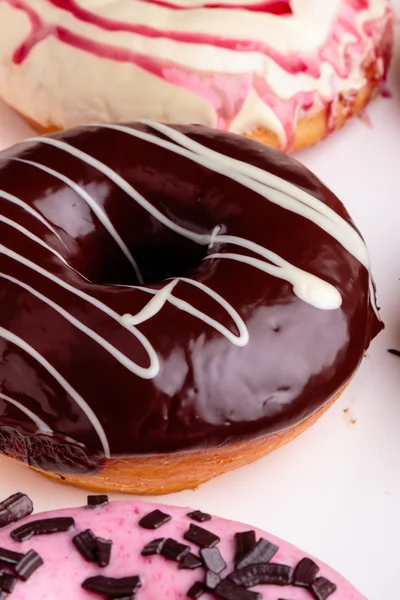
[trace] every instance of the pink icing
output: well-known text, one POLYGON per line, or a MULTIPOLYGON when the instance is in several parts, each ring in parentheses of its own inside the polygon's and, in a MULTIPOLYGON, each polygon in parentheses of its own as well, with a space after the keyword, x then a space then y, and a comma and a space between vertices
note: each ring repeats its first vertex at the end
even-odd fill
MULTIPOLYGON (((339 96, 332 81, 331 99, 321 98, 316 90, 311 92, 299 92, 292 98, 282 101, 262 78, 253 73, 228 74, 199 71, 132 51, 127 47, 120 47, 100 42, 75 33, 65 27, 45 22, 26 0, 0 0, 25 13, 31 23, 31 31, 15 52, 13 58, 14 63, 21 64, 27 59, 34 48, 47 37, 53 36, 61 42, 103 59, 130 63, 168 82, 192 92, 202 98, 216 110, 219 129, 228 129, 231 122, 240 111, 251 89, 255 89, 260 97, 272 110, 282 124, 286 134, 286 150, 291 148, 298 116, 315 106, 325 109, 331 115, 330 130, 335 128, 335 107, 339 96)), ((323 62, 329 63, 339 77, 344 79, 350 75, 354 57, 364 57, 367 43, 364 35, 376 45, 382 36, 386 24, 390 22, 391 14, 389 7, 385 18, 365 24, 362 36, 355 26, 357 13, 368 7, 368 0, 343 0, 342 9, 333 22, 326 43, 312 52, 283 54, 259 41, 231 39, 210 35, 206 33, 190 33, 158 30, 150 25, 123 22, 103 17, 80 6, 76 0, 46 0, 51 4, 71 14, 77 19, 109 32, 127 32, 149 38, 167 38, 179 43, 204 44, 240 52, 259 52, 269 57, 284 70, 293 75, 304 73, 317 79, 320 75, 320 67, 323 62), (342 57, 338 49, 340 42, 346 34, 351 34, 355 41, 346 45, 342 57)), ((250 4, 252 7, 282 15, 287 15, 283 7, 290 8, 290 3, 281 0, 275 1, 250 4)), ((376 75, 377 82, 384 79, 389 56, 383 56, 383 67, 376 75)), ((371 63, 378 58, 378 51, 374 50, 368 58, 371 63)), ((173 7, 163 0, 145 0, 153 3, 173 7)), ((200 6, 216 7, 216 4, 204 4, 200 6)))
POLYGON ((350 6, 351 6, 356 10, 363 10, 368 8, 369 2, 368 0, 348 0, 350 6))
MULTIPOLYGON (((83 8, 74 0, 46 0, 51 4, 71 14, 79 20, 95 26, 105 31, 126 32, 150 38, 166 38, 176 42, 194 44, 203 44, 225 49, 243 52, 257 52, 268 55, 282 68, 293 74, 305 73, 318 77, 320 72, 318 61, 309 60, 305 61, 295 53, 283 55, 264 43, 253 40, 243 40, 231 39, 204 33, 188 33, 176 31, 166 31, 157 29, 149 25, 135 24, 112 20, 93 13, 83 8)), ((32 23, 32 32, 24 44, 26 51, 13 59, 17 64, 26 59, 30 52, 40 40, 36 39, 35 30, 42 29, 46 30, 46 36, 52 35, 64 41, 100 56, 123 62, 132 62, 137 64, 133 57, 134 53, 124 54, 119 49, 74 35, 62 27, 53 26, 49 29, 25 0, 3 0, 16 8, 25 11, 32 23), (103 51, 98 46, 103 46, 103 51)))
MULTIPOLYGON (((163 0, 140 0, 144 3, 151 4, 175 10, 191 10, 197 8, 215 8, 248 10, 256 12, 266 12, 270 14, 281 15, 290 15, 292 12, 290 0, 263 0, 249 4, 242 5, 238 4, 234 4, 213 2, 204 2, 199 1, 198 5, 185 6, 179 5, 163 0)), ((69 0, 49 0, 55 5, 62 8, 69 4, 69 0)))
MULTIPOLYGON (((37 570, 27 582, 19 582, 9 600, 88 600, 102 597, 82 589, 81 584, 86 578, 98 575, 120 578, 139 574, 144 582, 136 595, 136 600, 173 600, 184 599, 188 590, 195 581, 202 580, 204 573, 203 568, 192 571, 179 569, 177 563, 158 556, 141 557, 141 550, 151 540, 162 537, 169 537, 186 544, 183 535, 193 521, 186 516, 190 509, 130 501, 110 503, 107 507, 94 509, 77 508, 31 516, 2 530, 0 534, 0 547, 24 553, 33 548, 42 558, 45 564, 37 570), (90 528, 99 537, 114 540, 109 567, 101 568, 84 560, 72 544, 72 538, 76 533, 90 528), (23 543, 13 542, 9 532, 24 523, 39 518, 50 518, 70 515, 75 521, 75 531, 34 537, 23 543), (147 530, 138 526, 138 520, 156 508, 172 516, 172 520, 157 530, 147 530)), ((250 530, 249 526, 214 517, 212 520, 199 525, 220 536, 221 541, 218 546, 229 568, 222 575, 231 571, 233 566, 233 537, 235 532, 250 530)), ((325 577, 337 585, 337 589, 328 600, 366 600, 347 581, 323 563, 315 561, 320 568, 319 576, 325 577)), ((257 538, 263 537, 279 546, 279 551, 271 561, 295 567, 298 562, 307 555, 289 544, 256 528, 257 538)), ((261 593, 264 600, 277 600, 282 597, 294 600, 311 600, 310 592, 300 587, 280 587, 270 585, 251 588, 261 593)), ((198 554, 198 548, 191 543, 193 553, 198 554)), ((206 600, 214 596, 203 594, 202 599, 206 600)))

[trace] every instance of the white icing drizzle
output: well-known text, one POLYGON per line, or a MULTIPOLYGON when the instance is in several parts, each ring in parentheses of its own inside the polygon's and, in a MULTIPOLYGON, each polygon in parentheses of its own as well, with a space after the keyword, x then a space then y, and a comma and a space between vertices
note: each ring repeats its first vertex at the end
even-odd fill
POLYGON ((11 404, 15 406, 31 419, 37 427, 40 432, 44 434, 52 434, 53 430, 41 419, 33 412, 18 401, 0 392, 0 398, 6 402, 11 404))
MULTIPOLYGON (((0 273, 0 277, 6 279, 23 288, 35 296, 55 310, 73 325, 101 346, 121 364, 131 372, 144 378, 149 379, 154 377, 154 367, 150 372, 151 378, 148 372, 143 372, 139 366, 122 353, 106 340, 80 321, 59 305, 27 284, 7 274, 0 273)), ((124 320, 116 314, 120 323, 125 325, 124 320)), ((32 265, 26 264, 29 268, 32 265)), ((128 329, 131 333, 131 328, 128 329)), ((21 260, 20 262, 25 263, 21 260)), ((158 366, 157 373, 159 368, 158 366)))
MULTIPOLYGON (((206 257, 206 259, 214 258, 235 260, 256 268, 278 278, 284 279, 292 284, 294 294, 299 298, 308 303, 313 305, 318 308, 324 309, 332 300, 332 294, 326 297, 322 296, 318 278, 311 274, 292 267, 277 267, 255 258, 233 253, 215 253, 206 257)), ((340 294, 336 289, 337 295, 337 305, 340 306, 342 299, 340 294)))
POLYGON ((69 267, 68 263, 62 255, 48 244, 44 242, 38 237, 25 228, 14 221, 0 214, 0 221, 12 227, 33 241, 40 245, 47 250, 48 250, 61 261, 69 267))
POLYGON ((209 234, 199 234, 189 230, 173 222, 156 208, 115 171, 97 159, 63 141, 49 137, 48 136, 30 138, 29 141, 37 142, 51 145, 78 158, 101 172, 112 181, 129 196, 131 197, 150 214, 164 225, 178 234, 199 244, 207 245, 209 241, 209 234))
POLYGON ((110 220, 108 216, 102 208, 92 197, 89 193, 71 179, 55 170, 45 165, 29 160, 17 158, 10 158, 12 160, 31 165, 53 176, 63 182, 69 187, 88 205, 104 227, 115 241, 133 268, 139 283, 143 283, 143 279, 137 264, 133 256, 110 220))
MULTIPOLYGON (((273 174, 254 166, 224 155, 206 147, 185 135, 163 124, 145 120, 141 120, 145 124, 168 137, 184 147, 219 164, 245 175, 264 185, 269 189, 267 194, 260 189, 256 189, 247 181, 247 186, 257 192, 268 200, 307 218, 315 223, 333 237, 369 271, 369 294, 372 307, 379 321, 382 321, 376 303, 375 294, 372 281, 370 259, 367 247, 362 237, 350 224, 331 208, 310 194, 291 183, 273 174), (296 202, 301 203, 320 214, 316 215, 310 211, 299 206, 296 202), (283 197, 279 192, 284 193, 283 197)), ((225 175, 233 179, 238 180, 231 174, 224 172, 225 175)), ((121 126, 103 125, 113 128, 121 129, 121 126)), ((125 132, 132 134, 128 128, 124 127, 125 132)))
POLYGON ((63 387, 66 392, 76 403, 80 407, 92 424, 101 442, 105 457, 110 458, 110 449, 107 437, 101 424, 95 413, 82 397, 78 393, 58 371, 36 350, 29 344, 21 338, 8 330, 0 326, 0 336, 15 345, 28 354, 35 360, 63 387))
POLYGON ((134 316, 126 314, 122 317, 125 324, 130 325, 137 325, 151 318, 160 311, 169 297, 173 289, 178 282, 178 279, 176 278, 155 293, 154 297, 149 301, 141 311, 134 316))
MULTIPOLYGON (((65 247, 65 244, 62 239, 58 232, 52 226, 40 213, 19 198, 3 190, 0 190, 0 198, 10 202, 22 208, 31 215, 38 220, 58 238, 62 243, 65 247)), ((8 158, 4 160, 9 160, 8 158)))
MULTIPOLYGON (((67 318, 68 314, 68 320, 76 326, 79 324, 79 328, 112 353, 114 357, 133 373, 145 379, 153 379, 159 371, 159 361, 156 352, 145 336, 138 330, 134 327, 129 326, 125 324, 121 316, 101 301, 80 290, 33 262, 10 249, 0 244, 0 254, 4 254, 47 278, 91 304, 98 309, 106 314, 134 335, 143 346, 148 355, 150 364, 147 368, 142 367, 130 360, 99 336, 60 307, 57 310, 67 318)), ((53 303, 52 307, 59 306, 53 303)), ((27 290, 30 286, 25 286, 27 290)), ((29 291, 34 290, 31 287, 29 291)), ((39 291, 34 293, 38 295, 39 291)))
POLYGON ((156 290, 141 286, 134 286, 135 288, 154 295, 158 297, 156 306, 151 304, 155 297, 136 315, 132 316, 127 314, 123 316, 124 322, 133 324, 146 320, 158 312, 167 301, 177 308, 190 314, 206 323, 218 331, 235 345, 242 347, 248 343, 249 339, 249 335, 248 330, 243 320, 237 312, 224 298, 204 284, 196 280, 182 277, 172 279, 162 290, 156 290), (197 309, 187 302, 174 296, 172 291, 179 280, 196 287, 204 292, 220 304, 233 320, 239 332, 239 336, 236 335, 217 321, 208 315, 197 309))
MULTIPOLYGON (((37 137, 30 140, 48 144, 66 152, 82 160, 100 171, 110 179, 127 194, 167 227, 177 233, 202 245, 209 245, 211 234, 198 234, 175 223, 165 216, 148 201, 132 186, 112 169, 100 161, 84 152, 62 141, 48 137, 37 137)), ((115 125, 104 125, 104 127, 118 130, 154 143, 206 166, 216 172, 226 175, 259 193, 268 199, 267 193, 261 185, 242 175, 236 175, 234 171, 217 165, 212 161, 194 154, 185 149, 160 139, 155 136, 132 130, 127 127, 115 125)), ((339 292, 330 284, 314 276, 313 285, 319 289, 312 289, 312 293, 303 295, 302 299, 321 309, 332 310, 341 306, 341 298, 339 292)), ((266 252, 268 260, 274 260, 275 254, 245 239, 228 236, 224 241, 224 236, 213 233, 213 241, 223 241, 236 244, 265 256, 266 252)), ((287 277, 283 277, 291 268, 306 275, 304 272, 285 261, 286 270, 281 272, 281 277, 289 281, 287 277)), ((304 292, 310 287, 311 276, 307 285, 301 286, 304 292)), ((302 214, 302 206, 299 202, 300 209, 296 212, 302 214)), ((253 267, 259 264, 253 261, 253 267)), ((275 194, 283 194, 275 190, 275 194)), ((278 257, 279 261, 283 260, 278 257)))
MULTIPOLYGON (((313 222, 333 237, 369 271, 369 283, 370 301, 377 318, 381 320, 376 303, 370 270, 370 261, 367 247, 359 232, 331 208, 305 191, 277 176, 254 166, 221 154, 200 144, 178 131, 163 124, 144 120, 142 122, 182 145, 182 148, 152 135, 120 125, 105 124, 96 125, 120 131, 147 141, 176 153, 205 166, 211 170, 218 172, 246 186, 265 198, 269 201, 306 218, 313 222), (247 176, 244 180, 241 175, 247 176)), ((321 288, 320 296, 313 287, 308 301, 305 297, 301 298, 319 308, 332 309, 341 306, 335 304, 334 288, 329 295, 321 288), (332 303, 322 304, 329 298, 332 303), (322 300, 320 304, 318 297, 322 300)), ((222 241, 222 236, 218 236, 218 240, 222 241)))
MULTIPOLYGON (((153 378, 159 373, 159 362, 155 351, 148 340, 137 330, 129 324, 131 316, 125 315, 121 317, 105 304, 68 284, 36 264, 0 244, 0 252, 43 275, 84 299, 116 320, 124 327, 136 336, 148 353, 151 363, 149 369, 144 369, 132 361, 106 340, 81 322, 56 303, 27 284, 14 277, 0 272, 0 277, 9 281, 21 287, 54 309, 67 320, 101 346, 112 356, 133 373, 147 379, 153 378)), ((179 280, 174 280, 160 291, 140 287, 137 289, 160 295, 162 299, 161 305, 156 310, 154 306, 149 309, 150 302, 139 312, 143 315, 137 320, 142 322, 158 312, 167 299, 175 306, 201 319, 224 335, 237 346, 244 346, 248 341, 248 333, 246 325, 235 310, 220 296, 199 282, 185 278, 179 279, 191 284, 206 292, 224 307, 233 319, 239 330, 239 336, 234 336, 230 331, 213 319, 193 307, 188 303, 172 296, 170 292, 179 280)), ((66 381, 43 356, 39 361, 40 354, 23 340, 0 327, 0 336, 19 346, 42 364, 64 388, 83 410, 93 425, 102 443, 106 457, 109 450, 108 445, 103 444, 105 433, 100 431, 98 418, 92 419, 93 411, 82 397, 70 386, 62 385, 66 381)), ((160 296, 155 303, 160 304, 160 296)))
MULTIPOLYGON (((171 139, 180 145, 198 155, 207 159, 207 166, 214 171, 220 172, 234 180, 245 185, 270 201, 306 218, 313 222, 332 236, 350 253, 369 270, 370 262, 367 248, 364 241, 358 232, 344 219, 330 207, 310 194, 282 178, 258 167, 224 155, 204 146, 180 132, 162 124, 144 120, 143 123, 171 139), (215 165, 219 165, 224 168, 224 171, 218 169, 215 165), (245 179, 240 178, 236 175, 244 175, 245 179), (214 164, 214 168, 210 165, 214 164)), ((194 161, 193 155, 185 155, 194 161)), ((135 130, 127 128, 123 129, 131 132, 135 130)), ((115 127, 120 129, 120 125, 115 127)))

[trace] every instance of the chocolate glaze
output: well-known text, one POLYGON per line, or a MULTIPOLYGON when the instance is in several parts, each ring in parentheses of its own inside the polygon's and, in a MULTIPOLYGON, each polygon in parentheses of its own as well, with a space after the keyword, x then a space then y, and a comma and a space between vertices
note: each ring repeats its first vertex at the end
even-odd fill
MULTIPOLYGON (((88 153, 116 171, 157 208, 176 223, 197 232, 209 234, 219 224, 227 233, 247 238, 273 251, 288 261, 334 285, 342 295, 342 306, 335 310, 321 310, 299 299, 288 282, 236 261, 214 259, 202 261, 209 251, 166 228, 97 169, 61 150, 39 142, 25 142, 0 154, 0 189, 19 198, 40 213, 59 232, 62 242, 41 222, 19 206, 0 197, 0 213, 24 227, 60 253, 72 268, 66 265, 46 249, 6 223, 0 222, 0 243, 110 306, 121 315, 138 313, 151 298, 146 293, 116 284, 138 284, 133 269, 111 236, 80 196, 58 178, 27 164, 10 159, 20 158, 45 165, 79 183, 103 208, 135 258, 147 286, 161 290, 167 277, 186 275, 209 286, 234 307, 246 323, 250 339, 246 346, 238 347, 202 321, 166 302, 158 314, 137 326, 155 348, 162 368, 154 379, 144 379, 128 371, 107 352, 40 299, 14 283, 0 278, 0 326, 22 338, 51 363, 91 407, 105 430, 113 457, 177 452, 232 443, 282 430, 303 420, 331 398, 351 378, 372 338, 383 328, 369 303, 368 271, 330 235, 309 220, 265 200, 255 192, 184 157, 121 132, 100 127, 85 127, 52 136, 88 153)), ((15 405, 0 398, 0 450, 34 466, 54 471, 74 473, 96 471, 105 455, 93 425, 75 401, 37 361, 14 344, 0 337, 0 391, 35 413, 54 433, 39 432, 36 424, 15 405)), ((175 128, 211 149, 274 173, 325 202, 351 224, 351 220, 342 204, 318 179, 293 159, 253 141, 195 126, 175 128)), ((150 362, 141 344, 113 320, 83 300, 11 258, 0 253, 0 272, 14 277, 51 299, 145 368, 150 362)), ((174 293, 237 333, 234 323, 218 303, 194 287, 181 283, 174 293)), ((145 125, 133 127, 164 138, 145 125)), ((221 244, 217 252, 233 251, 228 245, 221 244)))

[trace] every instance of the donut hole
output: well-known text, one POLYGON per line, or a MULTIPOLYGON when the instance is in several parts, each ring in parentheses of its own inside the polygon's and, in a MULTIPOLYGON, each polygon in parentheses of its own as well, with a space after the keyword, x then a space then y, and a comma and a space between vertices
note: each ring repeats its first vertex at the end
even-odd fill
MULTIPOLYGON (((136 248, 132 253, 143 279, 143 284, 147 285, 159 282, 169 278, 190 276, 202 263, 207 254, 207 247, 183 240, 187 243, 176 245, 149 245, 136 248)), ((123 256, 118 255, 105 261, 92 281, 97 284, 104 285, 135 285, 140 284, 133 268, 123 256)))

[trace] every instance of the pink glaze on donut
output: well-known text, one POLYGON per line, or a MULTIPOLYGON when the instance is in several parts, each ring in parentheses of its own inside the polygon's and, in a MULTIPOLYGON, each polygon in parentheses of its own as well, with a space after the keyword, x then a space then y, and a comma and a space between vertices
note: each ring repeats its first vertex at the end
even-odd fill
MULTIPOLYGON (((156 538, 171 538, 181 543, 190 545, 192 553, 199 555, 199 547, 185 540, 184 535, 192 523, 217 535, 222 540, 217 545, 228 567, 219 575, 223 579, 233 571, 234 543, 234 534, 252 529, 245 525, 215 517, 206 522, 197 523, 188 517, 189 509, 131 501, 113 503, 101 508, 77 508, 51 512, 39 515, 33 515, 0 531, 0 547, 22 553, 34 549, 44 561, 44 565, 37 569, 26 582, 18 581, 14 590, 8 598, 12 600, 93 600, 105 597, 84 590, 81 583, 88 578, 99 575, 107 577, 120 578, 138 575, 141 579, 141 586, 134 597, 138 600, 184 599, 194 582, 204 580, 205 571, 202 567, 192 570, 178 568, 178 563, 159 555, 141 556, 141 552, 145 545, 156 538), (90 528, 96 536, 113 541, 110 564, 104 568, 84 560, 72 542, 74 535, 90 528), (36 536, 25 542, 13 541, 9 533, 22 525, 37 519, 72 517, 76 527, 67 532, 36 536), (145 529, 140 526, 138 521, 157 508, 172 517, 169 522, 154 530, 145 529)), ((314 561, 320 569, 316 577, 324 577, 336 586, 336 591, 324 597, 328 600, 363 600, 363 596, 342 577, 320 561, 314 561)), ((284 597, 293 600, 311 600, 317 597, 307 589, 295 586, 258 585, 250 590, 260 592, 263 600, 277 600, 284 597)), ((256 539, 263 538, 277 545, 279 549, 269 562, 283 564, 294 568, 306 555, 286 542, 255 528, 256 539)), ((206 593, 201 596, 204 600, 218 596, 206 593)))
MULTIPOLYGON (((288 15, 292 14, 291 4, 290 0, 264 0, 256 1, 252 4, 245 5, 213 2, 203 2, 199 1, 198 5, 182 6, 163 0, 140 0, 144 3, 151 4, 175 10, 191 10, 197 8, 217 8, 243 10, 243 9, 256 12, 262 12, 277 15, 288 15)), ((53 4, 61 8, 67 8, 67 6, 72 6, 75 15, 78 11, 82 14, 91 14, 83 10, 76 4, 75 0, 48 0, 53 4)), ((360 4, 364 1, 360 0, 360 4)))
MULTIPOLYGON (((338 77, 344 80, 349 77, 354 67, 354 59, 365 55, 367 44, 375 48, 368 57, 367 63, 376 65, 372 77, 379 81, 384 80, 389 58, 392 37, 387 33, 388 43, 378 48, 386 23, 391 23, 391 12, 388 6, 386 17, 365 22, 362 29, 356 24, 360 12, 369 8, 369 0, 343 0, 340 10, 333 20, 328 36, 324 44, 308 52, 291 52, 283 53, 262 41, 254 39, 245 40, 213 35, 203 31, 183 31, 157 29, 150 24, 117 20, 94 12, 73 0, 47 0, 48 4, 71 16, 78 21, 104 32, 126 33, 149 39, 165 39, 178 44, 206 46, 242 53, 258 53, 270 59, 281 69, 294 76, 306 75, 316 80, 315 90, 299 91, 289 98, 282 99, 269 85, 264 75, 254 72, 218 73, 206 69, 202 71, 136 51, 129 47, 111 44, 76 32, 60 24, 50 22, 26 0, 0 0, 25 13, 30 23, 30 32, 14 51, 13 60, 16 65, 24 63, 37 45, 49 37, 54 37, 60 42, 102 59, 131 64, 169 83, 189 91, 203 99, 213 108, 217 117, 217 127, 228 130, 253 89, 261 100, 274 113, 286 135, 285 148, 290 149, 299 116, 313 109, 325 110, 331 113, 330 128, 335 129, 336 107, 339 96, 332 81, 332 92, 329 97, 321 96, 316 81, 321 77, 321 64, 329 64, 338 77), (340 51, 343 40, 349 40, 344 45, 340 51)), ((153 4, 175 12, 193 10, 193 19, 197 10, 221 9, 238 9, 270 13, 283 19, 292 18, 291 4, 286 0, 274 0, 240 5, 216 3, 201 3, 197 6, 186 7, 162 0, 143 0, 143 4, 153 4)))
MULTIPOLYGON (((105 31, 124 32, 151 38, 164 38, 181 43, 210 45, 219 48, 243 52, 257 52, 265 54, 271 58, 282 68, 292 74, 306 73, 317 78, 320 74, 318 57, 313 57, 306 60, 296 54, 286 55, 279 53, 266 44, 252 40, 239 40, 210 35, 206 33, 190 33, 159 30, 151 26, 121 22, 102 17, 87 10, 78 5, 75 0, 46 0, 51 4, 71 14, 77 19, 95 26, 105 31)), ((130 52, 122 52, 120 48, 99 43, 74 34, 66 28, 57 26, 48 26, 26 0, 3 0, 15 8, 24 11, 30 20, 32 28, 31 32, 25 41, 16 51, 14 55, 14 63, 19 64, 25 60, 36 45, 46 37, 51 35, 66 43, 103 58, 107 58, 120 62, 130 62, 144 68, 145 61, 140 61, 138 54, 130 52)), ((149 65, 148 70, 155 72, 150 66, 152 61, 148 59, 149 65)))

